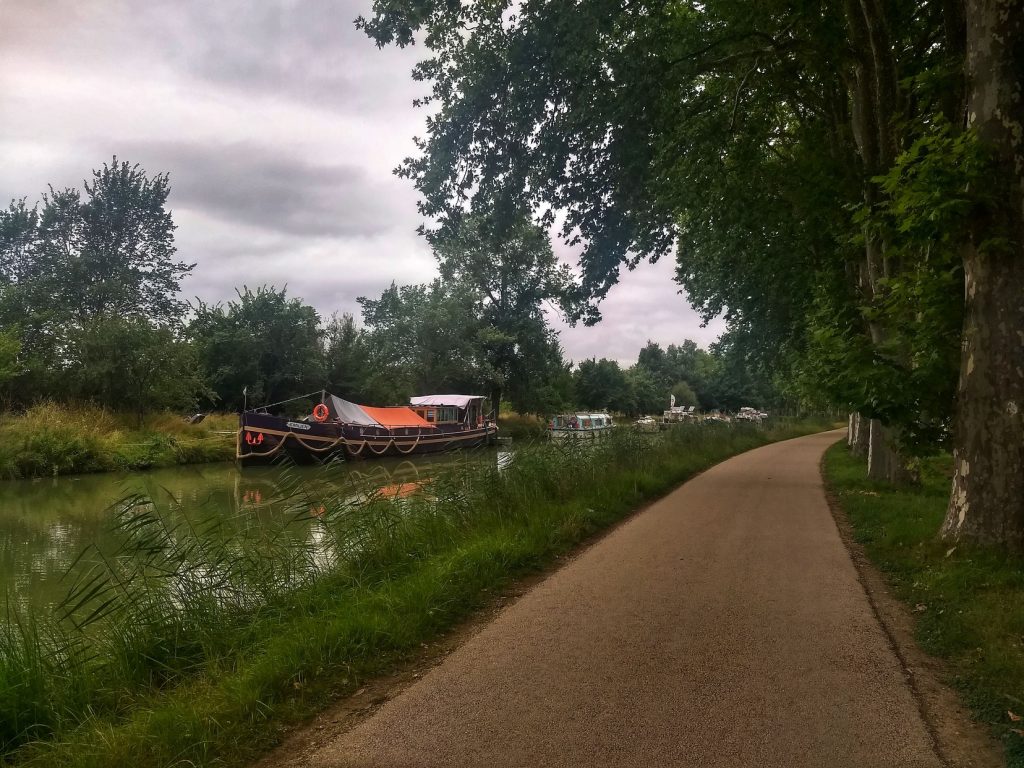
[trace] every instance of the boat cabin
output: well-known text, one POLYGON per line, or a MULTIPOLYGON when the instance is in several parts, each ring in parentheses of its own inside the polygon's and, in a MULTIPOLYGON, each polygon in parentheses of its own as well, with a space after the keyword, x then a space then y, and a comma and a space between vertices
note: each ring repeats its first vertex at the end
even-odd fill
POLYGON ((410 398, 410 409, 429 424, 438 425, 473 427, 483 425, 485 420, 484 407, 487 398, 480 396, 453 395, 430 395, 410 398))
POLYGON ((568 434, 592 434, 604 431, 613 426, 612 419, 608 413, 573 413, 571 414, 560 414, 551 418, 548 425, 548 429, 551 434, 560 436, 568 434))

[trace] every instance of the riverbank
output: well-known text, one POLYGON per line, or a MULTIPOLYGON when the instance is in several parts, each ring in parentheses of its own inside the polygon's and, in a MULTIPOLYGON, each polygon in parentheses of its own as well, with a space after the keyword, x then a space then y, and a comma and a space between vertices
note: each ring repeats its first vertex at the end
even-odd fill
POLYGON ((235 452, 234 432, 237 428, 237 416, 230 414, 209 415, 199 425, 189 425, 178 415, 167 413, 148 415, 140 427, 134 415, 118 414, 100 408, 42 403, 23 412, 0 415, 0 479, 5 480, 112 471, 132 471, 179 465, 233 460, 235 452))
POLYGON ((128 510, 119 518, 125 544, 97 575, 64 605, 84 628, 79 630, 58 616, 31 618, 0 632, 0 738, 9 759, 25 765, 114 767, 188 762, 196 766, 242 765, 279 742, 287 728, 409 657, 485 603, 489 595, 514 579, 551 565, 555 558, 706 467, 753 447, 825 428, 828 424, 792 423, 762 429, 744 425, 685 425, 654 436, 623 430, 600 442, 541 443, 518 450, 509 466, 468 461, 450 467, 419 492, 406 497, 378 494, 355 506, 346 498, 303 500, 299 513, 308 521, 311 508, 319 521, 317 549, 285 548, 256 531, 243 540, 229 537, 198 547, 182 528, 168 532, 142 505, 128 510))
POLYGON ((1024 768, 1024 559, 962 546, 953 547, 937 538, 948 500, 952 462, 948 456, 927 460, 922 469, 922 485, 917 488, 897 488, 865 479, 865 462, 852 456, 841 442, 827 452, 824 465, 827 484, 852 526, 854 535, 874 565, 882 571, 894 595, 905 604, 915 617, 915 640, 925 652, 946 662, 950 683, 980 722, 987 723, 1004 744, 1009 768, 1024 768))

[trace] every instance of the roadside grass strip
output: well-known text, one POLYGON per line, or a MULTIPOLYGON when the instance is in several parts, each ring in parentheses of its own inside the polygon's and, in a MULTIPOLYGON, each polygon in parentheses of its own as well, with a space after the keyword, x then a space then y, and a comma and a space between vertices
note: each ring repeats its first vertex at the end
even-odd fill
POLYGON ((897 488, 865 479, 865 462, 851 455, 843 442, 829 449, 824 460, 826 480, 870 559, 884 574, 895 595, 906 604, 914 616, 916 641, 924 651, 947 662, 951 683, 980 722, 988 723, 1004 744, 1009 767, 1024 768, 1024 558, 943 542, 938 536, 948 500, 952 463, 949 455, 924 461, 921 487, 897 488))
POLYGON ((279 743, 289 728, 359 688, 362 682, 422 654, 422 648, 489 601, 508 582, 552 565, 555 558, 705 468, 751 448, 827 428, 829 423, 804 421, 761 428, 745 425, 681 425, 654 436, 623 429, 601 441, 544 442, 517 448, 513 462, 499 468, 492 454, 470 454, 433 478, 419 493, 403 498, 349 488, 328 499, 311 499, 294 487, 296 518, 307 520, 314 509, 321 536, 316 548, 264 531, 217 536, 216 521, 169 524, 142 498, 126 499, 111 515, 123 545, 115 552, 93 553, 94 566, 51 616, 9 616, 0 625, 0 753, 13 765, 112 768, 135 766, 242 766, 279 743))

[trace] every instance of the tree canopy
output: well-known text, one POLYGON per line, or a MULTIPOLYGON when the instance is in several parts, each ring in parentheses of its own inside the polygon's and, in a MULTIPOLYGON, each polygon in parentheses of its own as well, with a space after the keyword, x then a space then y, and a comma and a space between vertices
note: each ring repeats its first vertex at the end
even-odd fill
MULTIPOLYGON (((644 3, 528 1, 454 5, 434 0, 375 0, 372 17, 357 22, 379 45, 424 43, 428 52, 413 74, 427 86, 428 132, 401 169, 423 194, 422 213, 443 223, 466 213, 497 216, 525 206, 545 225, 563 215, 562 237, 581 244, 581 289, 591 300, 602 298, 624 268, 676 251, 679 281, 706 318, 723 312, 749 360, 792 382, 808 397, 845 405, 870 420, 869 474, 894 481, 907 476, 907 456, 951 444, 953 407, 959 408, 956 451, 973 458, 956 469, 964 498, 950 507, 951 530, 1024 546, 1024 482, 997 483, 1006 493, 993 495, 968 467, 981 462, 990 487, 1015 455, 1013 475, 1024 477, 1020 409, 1004 407, 1024 398, 1024 357, 1018 337, 1024 318, 1011 286, 1024 285, 1024 148, 1020 140, 1023 16, 977 0, 819 3, 793 0, 644 3), (967 508, 997 524, 963 525, 967 508), (1007 273, 988 265, 997 251, 1007 273), (986 430, 1007 445, 985 442, 986 430), (966 347, 958 360, 961 323, 966 347)), ((583 315, 592 323, 599 315, 592 304, 583 315)))

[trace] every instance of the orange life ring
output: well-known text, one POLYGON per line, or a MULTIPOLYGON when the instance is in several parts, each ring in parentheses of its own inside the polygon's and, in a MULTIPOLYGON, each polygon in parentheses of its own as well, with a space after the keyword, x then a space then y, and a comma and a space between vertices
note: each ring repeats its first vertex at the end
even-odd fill
POLYGON ((326 421, 329 415, 329 408, 323 403, 319 403, 313 408, 312 415, 315 421, 322 423, 322 422, 326 421))

